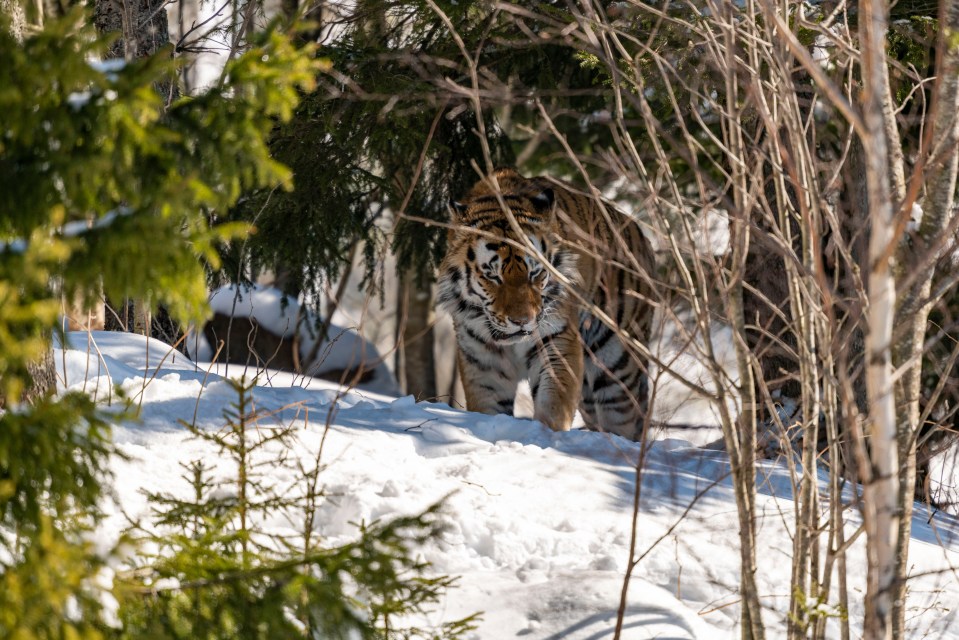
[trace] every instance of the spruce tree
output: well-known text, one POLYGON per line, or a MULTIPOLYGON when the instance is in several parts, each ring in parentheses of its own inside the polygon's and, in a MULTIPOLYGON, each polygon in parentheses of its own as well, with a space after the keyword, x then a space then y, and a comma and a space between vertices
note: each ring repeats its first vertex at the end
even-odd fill
POLYGON ((329 549, 319 545, 314 530, 323 498, 316 490, 322 463, 318 455, 314 469, 299 469, 308 491, 276 485, 277 468, 293 468, 290 454, 304 425, 297 421, 275 424, 274 411, 258 413, 254 399, 255 381, 229 381, 237 398, 223 413, 224 428, 210 431, 182 421, 182 426, 217 449, 217 459, 228 461, 230 470, 216 477, 200 459, 185 466, 184 478, 192 492, 186 500, 166 493, 149 494, 157 517, 137 529, 133 536, 150 541, 157 552, 140 566, 121 575, 118 592, 124 639, 161 638, 192 640, 254 640, 262 638, 364 638, 382 640, 454 640, 474 628, 472 616, 425 629, 409 625, 410 616, 429 612, 455 582, 450 576, 429 576, 429 564, 416 559, 416 549, 441 534, 446 529, 436 505, 421 514, 359 525, 355 541, 329 549), (303 522, 297 535, 285 536, 267 531, 263 525, 286 512, 292 522, 303 522))
MULTIPOLYGON (((410 269, 420 278, 430 282, 433 268, 445 251, 445 228, 403 219, 386 238, 374 223, 386 211, 447 223, 449 199, 461 197, 486 170, 483 148, 488 146, 494 166, 516 164, 516 146, 539 121, 535 100, 541 99, 549 110, 566 113, 556 123, 575 150, 590 151, 610 142, 608 126, 585 116, 611 106, 602 71, 584 60, 581 50, 564 41, 532 38, 527 34, 575 21, 564 2, 530 2, 530 11, 542 11, 542 19, 521 19, 479 3, 437 2, 457 32, 448 29, 428 3, 391 0, 365 0, 352 7, 337 7, 336 28, 321 49, 330 63, 319 76, 317 88, 304 99, 291 121, 277 129, 269 143, 278 158, 294 171, 295 189, 287 193, 262 192, 243 202, 236 215, 255 222, 259 231, 245 248, 226 257, 222 278, 235 279, 238 273, 250 279, 268 268, 290 274, 286 282, 287 293, 321 294, 323 281, 338 276, 354 242, 363 240, 373 286, 378 256, 388 247, 396 252, 402 270, 410 269), (457 38, 482 68, 480 111, 460 87, 470 89, 470 77, 457 38)), ((525 171, 576 175, 553 136, 544 136, 538 152, 522 159, 525 171)))
POLYGON ((84 395, 40 396, 28 407, 21 402, 32 382, 31 365, 48 356, 62 296, 94 303, 101 289, 112 298, 140 297, 166 305, 179 320, 201 320, 206 312, 206 266, 218 266, 216 246, 238 237, 246 225, 211 226, 246 189, 288 184, 289 172, 271 157, 264 138, 277 121, 290 117, 299 97, 297 87, 311 86, 316 64, 309 49, 297 49, 280 33, 266 33, 249 53, 231 61, 226 82, 203 95, 177 101, 166 110, 152 86, 171 72, 171 61, 154 57, 127 63, 101 61, 110 42, 93 34, 86 12, 75 8, 63 19, 46 23, 42 29, 24 31, 22 42, 10 31, 8 14, 0 12, 0 112, 5 122, 0 139, 0 398, 8 410, 0 415, 0 637, 98 637, 105 632, 98 615, 101 604, 93 577, 102 561, 83 532, 94 526, 107 477, 107 459, 114 452, 107 423, 124 418, 114 412, 108 417, 84 395))

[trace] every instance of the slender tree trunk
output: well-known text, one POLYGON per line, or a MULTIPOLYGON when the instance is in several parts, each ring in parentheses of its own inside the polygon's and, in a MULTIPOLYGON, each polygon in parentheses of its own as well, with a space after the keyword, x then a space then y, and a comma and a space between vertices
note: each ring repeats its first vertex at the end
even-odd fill
POLYGON ((903 275, 909 274, 915 278, 913 286, 902 296, 897 314, 897 325, 907 328, 897 342, 894 362, 897 367, 907 367, 898 386, 898 440, 900 469, 899 506, 901 513, 896 551, 896 581, 897 593, 894 601, 893 624, 894 637, 905 637, 906 583, 908 568, 908 553, 916 477, 916 446, 919 426, 922 358, 927 320, 935 300, 930 299, 934 263, 928 254, 929 248, 936 245, 943 230, 951 227, 955 214, 955 195, 959 162, 959 44, 954 37, 959 31, 959 2, 942 0, 933 105, 932 148, 928 150, 930 157, 925 169, 926 196, 922 203, 923 217, 916 246, 904 245, 902 259, 903 265, 918 261, 929 266, 924 273, 916 273, 914 269, 902 269, 903 275))
POLYGON ((138 298, 133 305, 133 317, 134 323, 132 328, 132 332, 146 336, 151 336, 152 315, 150 306, 148 302, 138 298))
MULTIPOLYGON (((744 204, 745 189, 738 189, 733 196, 741 216, 730 224, 730 241, 733 252, 728 303, 729 321, 736 335, 734 340, 740 377, 740 394, 742 409, 735 429, 729 424, 724 424, 723 432, 732 472, 740 530, 741 592, 742 596, 741 633, 742 640, 762 640, 764 636, 756 577, 757 568, 756 561, 755 473, 757 412, 758 402, 754 370, 747 343, 743 280, 750 246, 750 236, 744 204)), ((738 132, 731 142, 741 154, 743 145, 738 132)), ((738 184, 745 185, 745 181, 737 170, 738 184)), ((734 99, 734 94, 730 92, 730 99, 734 99)))
POLYGON ((10 31, 16 40, 22 41, 24 29, 26 22, 26 14, 19 0, 0 0, 0 12, 8 16, 10 31))
MULTIPOLYGON (((730 324, 735 334, 734 343, 740 377, 741 409, 737 424, 728 416, 723 419, 723 433, 732 473, 739 524, 741 575, 740 591, 742 596, 741 615, 741 639, 746 640, 763 640, 765 634, 756 579, 757 570, 756 555, 755 471, 758 413, 758 397, 753 362, 747 341, 744 279, 750 254, 751 239, 749 222, 751 213, 747 208, 749 181, 741 163, 734 161, 732 168, 734 180, 733 199, 737 216, 730 223, 730 243, 732 254, 727 311, 730 324)), ((737 34, 733 28, 735 21, 730 10, 723 35, 726 45, 726 105, 732 115, 741 110, 739 67, 735 60, 737 34)), ((743 130, 733 126, 726 132, 732 155, 737 159, 746 157, 743 130)), ((756 63, 756 50, 750 47, 748 53, 751 62, 756 63)), ((722 411, 728 414, 726 402, 722 401, 722 411)), ((716 377, 717 387, 721 388, 722 380, 716 377)))
MULTIPOLYGON (((94 23, 99 33, 113 33, 118 32, 122 35, 110 48, 107 55, 111 58, 122 58, 130 61, 155 54, 163 47, 170 43, 169 28, 165 0, 96 0, 94 6, 94 23)), ((174 75, 155 86, 157 91, 168 104, 180 94, 174 75)))
POLYGON ((867 589, 865 606, 864 637, 868 640, 886 640, 892 637, 892 613, 896 590, 895 550, 898 533, 898 468, 895 396, 893 386, 892 349, 893 326, 896 298, 892 253, 894 230, 893 192, 889 172, 889 143, 884 115, 885 96, 882 92, 886 70, 885 40, 889 8, 884 0, 864 0, 860 5, 859 23, 861 39, 863 77, 862 108, 865 131, 862 139, 867 165, 866 178, 870 211, 869 273, 866 348, 867 363, 866 383, 869 402, 869 472, 863 486, 863 513, 867 539, 867 589))
POLYGON ((730 288, 728 307, 732 326, 738 337, 736 341, 737 361, 741 377, 739 390, 742 401, 742 409, 736 430, 724 428, 727 453, 729 454, 739 522, 741 577, 740 591, 742 595, 741 636, 743 640, 763 640, 764 634, 756 575, 757 570, 756 559, 755 468, 756 452, 757 400, 752 363, 746 345, 742 277, 749 240, 744 223, 730 226, 736 229, 733 235, 735 278, 730 288))
POLYGON ((397 378, 401 387, 405 393, 411 394, 418 399, 432 399, 437 396, 434 351, 433 306, 431 286, 421 284, 415 273, 407 269, 401 276, 398 299, 397 356, 397 378))

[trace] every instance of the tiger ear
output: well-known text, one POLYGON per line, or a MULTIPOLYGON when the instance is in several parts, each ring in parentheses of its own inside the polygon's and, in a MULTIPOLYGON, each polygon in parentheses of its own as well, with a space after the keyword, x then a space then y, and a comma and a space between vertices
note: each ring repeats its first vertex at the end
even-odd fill
POLYGON ((452 199, 449 202, 449 207, 452 214, 452 222, 457 223, 462 223, 465 218, 468 207, 464 204, 452 199))
POLYGON ((549 188, 544 188, 542 191, 530 197, 530 199, 537 210, 541 212, 547 212, 551 210, 555 202, 555 195, 553 189, 549 188))

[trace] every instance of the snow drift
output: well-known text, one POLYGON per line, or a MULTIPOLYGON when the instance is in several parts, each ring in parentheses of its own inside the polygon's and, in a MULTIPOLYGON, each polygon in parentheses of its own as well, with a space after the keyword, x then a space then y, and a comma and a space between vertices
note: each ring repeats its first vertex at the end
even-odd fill
MULTIPOLYGON (((299 424, 295 456, 312 460, 327 427, 322 480, 327 496, 318 528, 329 546, 355 537, 356 523, 418 512, 444 498, 450 528, 445 538, 421 550, 438 572, 461 577, 432 622, 483 612, 476 639, 597 639, 611 637, 630 549, 632 506, 640 444, 585 430, 554 434, 535 421, 468 413, 442 405, 338 388, 329 383, 280 373, 261 377, 253 396, 258 409, 273 414, 259 423, 299 424)), ((736 512, 725 453, 673 438, 652 442, 643 464, 636 549, 640 560, 629 583, 623 638, 736 638, 739 564, 736 512)), ((84 390, 107 402, 116 383, 141 407, 140 421, 117 425, 113 436, 128 459, 113 461, 118 503, 105 505, 109 516, 96 534, 105 546, 116 539, 126 522, 120 511, 148 520, 145 490, 187 494, 180 464, 201 458, 211 461, 213 446, 191 437, 176 421, 181 418, 211 430, 222 426, 221 410, 236 398, 225 380, 158 342, 129 334, 73 332, 57 355, 64 387, 84 390)), ((959 528, 955 519, 917 507, 911 551, 909 637, 959 637, 954 605, 959 597, 959 528)), ((792 482, 785 464, 765 460, 758 464, 759 583, 770 637, 784 637, 790 584, 791 529, 793 521, 792 482)), ((852 633, 860 633, 865 576, 864 543, 861 535, 848 552, 852 633)), ((290 468, 275 469, 276 483, 294 481, 290 468)), ((264 525, 279 532, 296 524, 279 519, 264 525)), ((832 597, 821 609, 825 615, 838 616, 832 597)), ((850 516, 846 534, 852 536, 858 523, 850 516)))

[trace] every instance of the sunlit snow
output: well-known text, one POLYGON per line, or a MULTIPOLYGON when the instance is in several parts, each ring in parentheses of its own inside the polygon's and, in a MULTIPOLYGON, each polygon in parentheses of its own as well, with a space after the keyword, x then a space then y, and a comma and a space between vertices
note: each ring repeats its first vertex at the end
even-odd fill
MULTIPOLYGON (((555 434, 534 421, 469 413, 442 405, 356 391, 344 393, 329 383, 310 379, 310 389, 288 374, 254 390, 263 429, 279 423, 297 425, 295 456, 312 461, 328 423, 321 478, 327 497, 317 526, 325 544, 336 545, 356 535, 356 523, 418 512, 444 497, 449 533, 421 551, 437 572, 461 576, 458 584, 427 622, 439 622, 482 611, 482 622, 472 637, 482 639, 596 639, 611 637, 630 551, 632 505, 640 444, 584 430, 555 434)), ((739 565, 736 511, 725 453, 672 437, 652 442, 644 459, 635 557, 641 557, 629 585, 622 638, 737 638, 739 565)), ((221 412, 235 397, 224 379, 152 340, 128 334, 71 333, 67 349, 56 354, 66 387, 86 390, 107 402, 111 383, 120 385, 141 409, 139 421, 115 426, 114 438, 129 459, 112 462, 118 504, 110 504, 98 535, 104 547, 116 538, 130 517, 150 519, 144 490, 189 494, 181 465, 200 458, 216 466, 215 449, 190 435, 177 420, 193 421, 206 430, 222 426, 221 412)), ((912 544, 908 637, 959 637, 954 604, 959 600, 959 581, 951 568, 959 563, 959 527, 954 519, 917 507, 912 544)), ((758 584, 770 638, 785 637, 794 515, 789 471, 783 462, 758 462, 758 584)), ((862 535, 850 548, 849 590, 853 636, 860 635, 865 571, 862 535)), ((296 483, 296 472, 287 465, 271 472, 278 487, 296 483)), ((279 517, 263 525, 280 533, 299 524, 279 517)), ((835 613, 835 593, 820 610, 835 613)), ((838 637, 838 627, 832 617, 826 637, 838 637)), ((854 534, 858 517, 850 514, 847 536, 854 534)))

